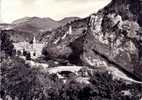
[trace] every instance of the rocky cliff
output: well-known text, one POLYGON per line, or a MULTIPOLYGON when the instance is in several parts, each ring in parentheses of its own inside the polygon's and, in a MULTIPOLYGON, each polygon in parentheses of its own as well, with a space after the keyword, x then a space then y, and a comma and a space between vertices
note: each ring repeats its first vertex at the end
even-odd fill
POLYGON ((140 9, 142 8, 141 4, 141 0, 112 0, 112 2, 107 6, 103 9, 101 10, 97 13, 90 16, 90 20, 88 25, 88 29, 86 39, 84 42, 84 46, 83 61, 88 64, 92 66, 93 66, 93 61, 97 60, 96 56, 99 56, 107 61, 107 64, 112 64, 117 67, 128 72, 129 73, 135 75, 138 79, 142 80, 142 67, 141 60, 142 54, 141 49, 142 51, 141 24, 141 20, 142 16, 140 19, 141 13, 140 9))
MULTIPOLYGON (((73 64, 80 65, 87 65, 93 68, 102 68, 115 67, 126 73, 128 75, 138 80, 142 80, 142 31, 141 22, 142 24, 141 17, 142 1, 140 0, 112 0, 112 2, 108 5, 99 11, 97 13, 93 14, 87 18, 78 20, 57 29, 52 32, 52 37, 47 40, 52 40, 48 43, 50 43, 55 46, 54 49, 56 50, 48 50, 51 52, 58 51, 55 47, 61 46, 59 47, 63 46, 72 49, 72 52, 68 52, 68 57, 64 58, 67 60, 71 63, 73 64), (66 35, 67 32, 69 28, 69 26, 73 26, 71 35, 66 35), (64 39, 61 38, 64 37, 64 39)), ((59 53, 55 52, 59 55, 62 54, 62 56, 65 56, 65 54, 63 49, 62 53, 58 52, 59 53)), ((50 49, 50 45, 46 47, 50 49)), ((44 37, 47 37, 46 32, 44 37)), ((55 57, 52 56, 52 58, 55 58, 55 57)), ((55 56, 58 58, 60 57, 55 56)))

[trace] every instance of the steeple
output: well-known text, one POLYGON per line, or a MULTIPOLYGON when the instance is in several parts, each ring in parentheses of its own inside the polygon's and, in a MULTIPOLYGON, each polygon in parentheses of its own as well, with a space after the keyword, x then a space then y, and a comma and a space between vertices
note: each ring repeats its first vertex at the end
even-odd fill
POLYGON ((32 47, 35 52, 36 46, 36 40, 35 35, 33 38, 33 42, 32 47))
POLYGON ((27 48, 27 44, 25 40, 24 41, 24 47, 23 47, 26 51, 27 48))
POLYGON ((70 24, 69 29, 69 30, 68 34, 71 35, 72 33, 72 26, 70 24))
POLYGON ((32 46, 33 54, 31 55, 36 56, 36 48, 37 50, 36 39, 34 35, 33 39, 33 43, 32 46))
POLYGON ((37 43, 36 42, 35 35, 33 39, 33 44, 37 43))

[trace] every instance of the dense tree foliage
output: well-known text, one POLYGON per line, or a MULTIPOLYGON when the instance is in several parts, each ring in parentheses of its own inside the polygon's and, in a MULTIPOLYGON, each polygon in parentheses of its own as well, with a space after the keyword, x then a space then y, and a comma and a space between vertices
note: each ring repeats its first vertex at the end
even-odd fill
POLYGON ((31 87, 36 78, 35 78, 34 74, 35 74, 29 67, 29 66, 25 64, 23 60, 18 58, 14 58, 12 59, 8 59, 3 62, 1 67, 2 75, 2 79, 1 83, 2 81, 1 89, 3 90, 0 90, 5 92, 5 95, 10 94, 8 95, 14 96, 18 96, 20 98, 26 98, 30 97, 33 94, 30 94, 30 96, 29 95, 29 91, 32 90, 32 87, 31 87))
POLYGON ((138 84, 134 83, 126 84, 127 83, 122 80, 117 80, 113 79, 112 75, 107 73, 107 72, 104 73, 95 73, 93 77, 90 79, 90 83, 91 82, 93 86, 93 90, 97 90, 96 91, 94 94, 98 95, 100 98, 104 98, 110 100, 139 100, 140 98, 141 96, 142 98, 142 84, 138 84), (124 91, 128 91, 132 94, 125 95, 121 92, 124 91))
POLYGON ((38 98, 38 100, 47 100, 42 98, 44 98, 48 96, 46 92, 45 93, 46 89, 47 89, 51 87, 58 87, 62 85, 56 85, 60 82, 56 82, 58 81, 54 79, 56 78, 51 77, 51 75, 48 75, 48 73, 41 72, 41 69, 39 68, 32 68, 28 65, 26 64, 24 60, 16 57, 4 59, 0 66, 1 72, 0 76, 1 80, 1 86, 0 91, 1 97, 5 98, 8 95, 10 95, 13 99, 15 96, 19 98, 19 100, 32 100, 33 97, 34 99, 38 98))
POLYGON ((11 40, 10 41, 10 37, 7 32, 3 31, 0 31, 0 35, 1 41, 0 40, 1 44, 0 47, 1 45, 1 49, 3 52, 4 50, 6 54, 10 56, 12 56, 14 51, 14 47, 11 40))
POLYGON ((11 59, 5 59, 2 64, 1 69, 1 94, 4 98, 6 95, 10 95, 13 99, 16 95, 20 100, 24 99, 25 100, 32 100, 33 98, 39 100, 139 100, 142 96, 142 84, 138 84, 134 83, 128 84, 125 82, 121 80, 114 80, 112 76, 106 72, 100 73, 94 73, 94 74, 90 79, 90 84, 85 84, 76 82, 74 79, 68 79, 66 83, 63 83, 62 79, 58 79, 57 75, 55 74, 48 75, 50 74, 44 72, 39 68, 31 68, 29 65, 25 64, 24 60, 23 60, 19 58, 15 58, 11 59), (127 91, 131 93, 129 94, 124 94, 123 91, 127 91))

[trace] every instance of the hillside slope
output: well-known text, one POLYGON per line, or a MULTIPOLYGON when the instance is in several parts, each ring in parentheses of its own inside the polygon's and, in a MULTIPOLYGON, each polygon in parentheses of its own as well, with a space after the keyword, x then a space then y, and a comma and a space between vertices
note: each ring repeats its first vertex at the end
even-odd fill
POLYGON ((13 40, 14 41, 19 42, 17 41, 30 40, 33 38, 34 35, 38 40, 40 36, 41 35, 45 32, 57 29, 58 27, 63 26, 66 24, 71 22, 72 21, 79 19, 80 18, 74 17, 70 17, 64 18, 64 19, 60 21, 56 21, 50 18, 46 18, 32 17, 24 17, 26 18, 22 18, 14 21, 13 22, 12 24, 0 24, 0 30, 4 30, 11 33, 8 33, 12 35, 11 36, 13 40), (14 33, 11 34, 12 30, 14 33))

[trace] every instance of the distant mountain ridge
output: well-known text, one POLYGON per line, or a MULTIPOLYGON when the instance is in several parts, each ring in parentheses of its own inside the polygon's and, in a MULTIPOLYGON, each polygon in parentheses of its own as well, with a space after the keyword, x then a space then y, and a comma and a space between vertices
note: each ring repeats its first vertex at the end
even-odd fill
MULTIPOLYGON (((24 32, 26 34, 24 35, 22 40, 24 40, 26 38, 27 40, 31 40, 31 36, 35 36, 36 38, 40 36, 38 35, 40 35, 45 32, 48 31, 54 30, 61 26, 65 26, 64 25, 78 19, 81 19, 78 17, 68 17, 63 19, 59 21, 56 21, 52 19, 47 17, 48 18, 32 17, 24 17, 26 18, 22 18, 14 21, 10 24, 5 24, 7 23, 0 24, 0 30, 9 30, 11 34, 12 31, 16 33, 12 33, 15 34, 16 34, 16 35, 17 37, 14 38, 16 38, 18 38, 16 39, 17 41, 18 39, 19 36, 19 41, 20 39, 21 41, 20 31, 22 34, 22 36, 24 32), (19 34, 18 36, 17 35, 18 34, 19 34), (28 38, 30 39, 27 39, 28 38)), ((12 37, 13 37, 13 39, 15 35, 14 34, 12 37)))
POLYGON ((20 19, 19 19, 13 22, 12 24, 16 25, 15 26, 15 28, 13 29, 19 30, 31 32, 38 32, 46 30, 51 30, 57 28, 59 26, 58 22, 55 21, 50 18, 46 18, 32 17, 28 17, 20 19))
POLYGON ((26 18, 19 19, 12 22, 12 24, 16 25, 15 29, 21 30, 20 29, 25 31, 36 32, 36 31, 39 32, 47 31, 55 29, 60 26, 64 25, 72 21, 79 19, 78 17, 68 17, 63 19, 59 21, 56 21, 52 19, 47 17, 48 18, 33 17, 24 17, 26 18), (31 27, 30 29, 28 28, 31 27), (36 30, 33 30, 34 29, 36 30))

